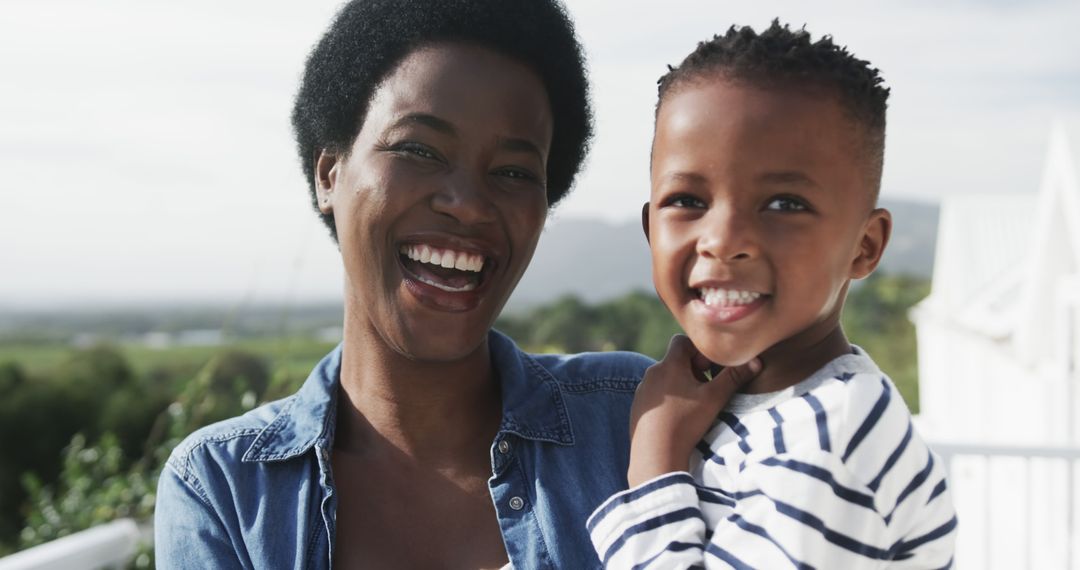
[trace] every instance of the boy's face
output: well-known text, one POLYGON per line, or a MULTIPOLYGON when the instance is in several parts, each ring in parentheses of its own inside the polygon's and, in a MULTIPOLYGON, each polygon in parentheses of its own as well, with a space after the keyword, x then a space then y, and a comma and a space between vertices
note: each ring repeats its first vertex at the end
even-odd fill
POLYGON ((797 357, 836 330, 849 279, 866 277, 878 263, 890 230, 889 214, 883 210, 873 210, 860 132, 835 98, 823 92, 803 93, 781 88, 771 89, 715 78, 682 85, 667 94, 657 117, 651 168, 652 196, 644 215, 652 253, 654 283, 661 298, 700 351, 712 361, 726 366, 741 364, 760 354, 769 359, 797 357))

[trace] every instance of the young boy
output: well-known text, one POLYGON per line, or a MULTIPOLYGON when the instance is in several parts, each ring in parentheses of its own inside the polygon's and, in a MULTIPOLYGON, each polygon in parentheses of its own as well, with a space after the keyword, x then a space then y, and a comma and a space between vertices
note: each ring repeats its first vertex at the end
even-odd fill
POLYGON ((659 295, 690 338, 675 337, 664 360, 649 370, 634 400, 629 489, 608 499, 587 522, 598 555, 608 568, 946 568, 952 565, 956 519, 943 468, 913 428, 909 412, 893 384, 861 349, 849 345, 840 326, 841 309, 851 280, 867 277, 878 264, 891 232, 891 214, 875 207, 882 169, 887 91, 877 71, 825 37, 812 43, 808 33, 774 23, 759 35, 746 26, 704 43, 660 80, 651 170, 652 195, 642 214, 652 253, 654 282, 659 295), (713 363, 728 368, 710 382, 704 374, 713 363))

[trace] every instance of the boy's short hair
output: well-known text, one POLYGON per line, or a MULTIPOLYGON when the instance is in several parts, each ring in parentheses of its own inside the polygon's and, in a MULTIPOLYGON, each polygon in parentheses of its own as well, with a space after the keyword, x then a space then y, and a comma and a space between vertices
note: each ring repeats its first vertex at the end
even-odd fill
MULTIPOLYGON (((303 172, 308 181, 312 206, 319 212, 313 177, 317 154, 323 149, 347 154, 364 120, 371 99, 379 84, 407 55, 422 46, 445 41, 468 43, 488 48, 524 63, 541 77, 551 106, 554 128, 547 168, 547 194, 549 205, 554 205, 568 193, 585 157, 593 130, 583 52, 576 38, 573 25, 559 0, 354 0, 345 5, 308 57, 291 116, 303 172)), ((336 242, 333 214, 320 214, 336 242)))
POLYGON ((879 191, 883 164, 887 101, 890 89, 884 85, 878 69, 851 54, 845 46, 837 46, 828 34, 813 42, 805 27, 794 30, 774 19, 769 27, 759 34, 748 26, 739 27, 733 26, 724 34, 702 43, 676 67, 669 67, 669 71, 659 79, 657 113, 666 94, 682 85, 714 75, 765 87, 814 87, 826 90, 837 97, 845 110, 865 130, 863 139, 870 169, 868 179, 872 186, 874 204, 879 191))

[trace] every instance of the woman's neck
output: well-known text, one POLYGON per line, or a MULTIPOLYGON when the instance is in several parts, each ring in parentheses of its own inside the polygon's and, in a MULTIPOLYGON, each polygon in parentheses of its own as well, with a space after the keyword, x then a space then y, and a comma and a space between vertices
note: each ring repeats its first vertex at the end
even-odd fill
POLYGON ((499 386, 491 365, 490 354, 486 339, 470 354, 451 362, 427 362, 409 358, 392 349, 366 322, 359 323, 346 321, 345 328, 335 448, 346 453, 379 454, 386 452, 402 453, 413 458, 440 463, 471 455, 463 452, 474 449, 482 441, 484 452, 498 429, 502 410, 499 386))

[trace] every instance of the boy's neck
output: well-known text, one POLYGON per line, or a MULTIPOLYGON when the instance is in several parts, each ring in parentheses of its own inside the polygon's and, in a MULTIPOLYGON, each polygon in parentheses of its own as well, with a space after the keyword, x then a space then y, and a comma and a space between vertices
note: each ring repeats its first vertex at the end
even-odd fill
POLYGON ((774 392, 786 389, 806 379, 834 359, 845 354, 850 354, 852 349, 844 334, 839 322, 833 322, 822 326, 813 327, 773 346, 760 355, 764 368, 760 374, 743 387, 742 392, 749 394, 760 394, 774 392))

